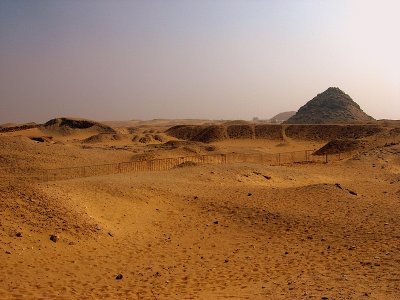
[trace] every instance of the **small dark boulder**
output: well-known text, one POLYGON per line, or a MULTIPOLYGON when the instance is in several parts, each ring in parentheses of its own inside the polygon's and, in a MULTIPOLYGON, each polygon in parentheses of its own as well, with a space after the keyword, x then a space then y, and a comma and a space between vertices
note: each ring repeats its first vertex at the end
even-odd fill
POLYGON ((60 237, 57 235, 53 234, 51 235, 50 236, 50 240, 55 243, 59 241, 60 237))

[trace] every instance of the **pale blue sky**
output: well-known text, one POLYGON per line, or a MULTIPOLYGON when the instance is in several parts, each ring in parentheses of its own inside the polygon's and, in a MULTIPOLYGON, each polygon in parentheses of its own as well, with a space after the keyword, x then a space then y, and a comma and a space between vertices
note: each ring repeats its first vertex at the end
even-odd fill
POLYGON ((376 118, 400 119, 400 18, 396 17, 400 9, 400 1, 316 1, 283 1, 229 0, 199 1, 60 0, 0 0, 0 123, 32 121, 42 122, 57 116, 73 116, 104 120, 168 118, 249 119, 253 117, 268 118, 282 111, 296 110, 316 95, 330 86, 338 86, 352 97, 369 114, 376 118))

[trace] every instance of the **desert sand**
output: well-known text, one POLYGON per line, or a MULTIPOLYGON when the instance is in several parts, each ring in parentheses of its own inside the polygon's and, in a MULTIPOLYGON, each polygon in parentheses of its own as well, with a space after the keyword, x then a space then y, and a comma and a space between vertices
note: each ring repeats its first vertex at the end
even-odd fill
MULTIPOLYGON (((82 177, 65 180, 38 180, 34 178, 49 169, 161 158, 219 153, 277 153, 320 148, 330 141, 317 138, 290 138, 284 134, 281 139, 225 139, 206 144, 179 140, 164 132, 179 121, 156 120, 152 122, 107 122, 116 132, 104 133, 95 128, 64 131, 53 128, 36 128, 0 133, 0 299, 400 299, 400 134, 399 123, 381 124, 383 131, 361 139, 352 152, 344 152, 340 160, 276 165, 260 162, 242 162, 222 164, 188 164, 165 171, 145 171, 82 177), (43 141, 33 141, 31 137, 48 137, 43 141)), ((202 120, 189 125, 202 125, 212 123, 202 120)))

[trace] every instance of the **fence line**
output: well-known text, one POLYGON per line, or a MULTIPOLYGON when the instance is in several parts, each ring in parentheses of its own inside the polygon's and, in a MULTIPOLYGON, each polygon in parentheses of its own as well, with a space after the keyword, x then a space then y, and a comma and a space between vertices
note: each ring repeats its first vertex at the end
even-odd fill
POLYGON ((148 160, 134 161, 106 164, 59 168, 42 170, 41 174, 24 175, 18 176, 10 174, 9 179, 13 178, 28 179, 43 181, 61 180, 95 176, 133 172, 154 171, 166 171, 174 168, 184 163, 189 162, 200 164, 221 164, 244 163, 261 163, 271 165, 282 165, 292 163, 321 162, 324 163, 341 160, 352 155, 352 153, 331 154, 327 154, 320 156, 313 155, 314 150, 297 151, 276 153, 256 153, 252 154, 234 153, 203 155, 199 155, 171 158, 163 158, 148 160))

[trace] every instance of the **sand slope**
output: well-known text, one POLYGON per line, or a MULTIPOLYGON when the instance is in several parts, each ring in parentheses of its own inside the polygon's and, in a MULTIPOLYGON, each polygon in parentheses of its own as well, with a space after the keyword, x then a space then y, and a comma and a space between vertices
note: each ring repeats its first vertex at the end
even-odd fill
MULTIPOLYGON (((400 158, 400 144, 360 148, 352 158, 327 164, 318 163, 275 166, 247 163, 224 165, 200 165, 161 172, 146 172, 92 177, 50 182, 2 181, 0 191, 0 299, 289 299, 396 299, 400 297, 400 158), (61 238, 55 243, 49 239, 53 233, 61 238), (115 280, 118 274, 123 274, 122 280, 115 280)), ((34 142, 25 137, 1 137, 0 145, 1 176, 6 176, 5 167, 15 164, 21 172, 31 167, 33 171, 53 165, 68 165, 117 160, 132 155, 131 151, 112 148, 82 148, 81 143, 53 144, 34 142)), ((222 141, 212 145, 220 151, 249 152, 273 152, 283 148, 275 142, 239 139, 222 141)), ((207 151, 204 144, 177 142, 170 147, 141 146, 136 155, 155 155, 161 157, 186 153, 182 147, 191 147, 196 151, 207 151)), ((323 146, 320 142, 297 142, 291 140, 284 149, 305 149, 312 145, 323 146)))

